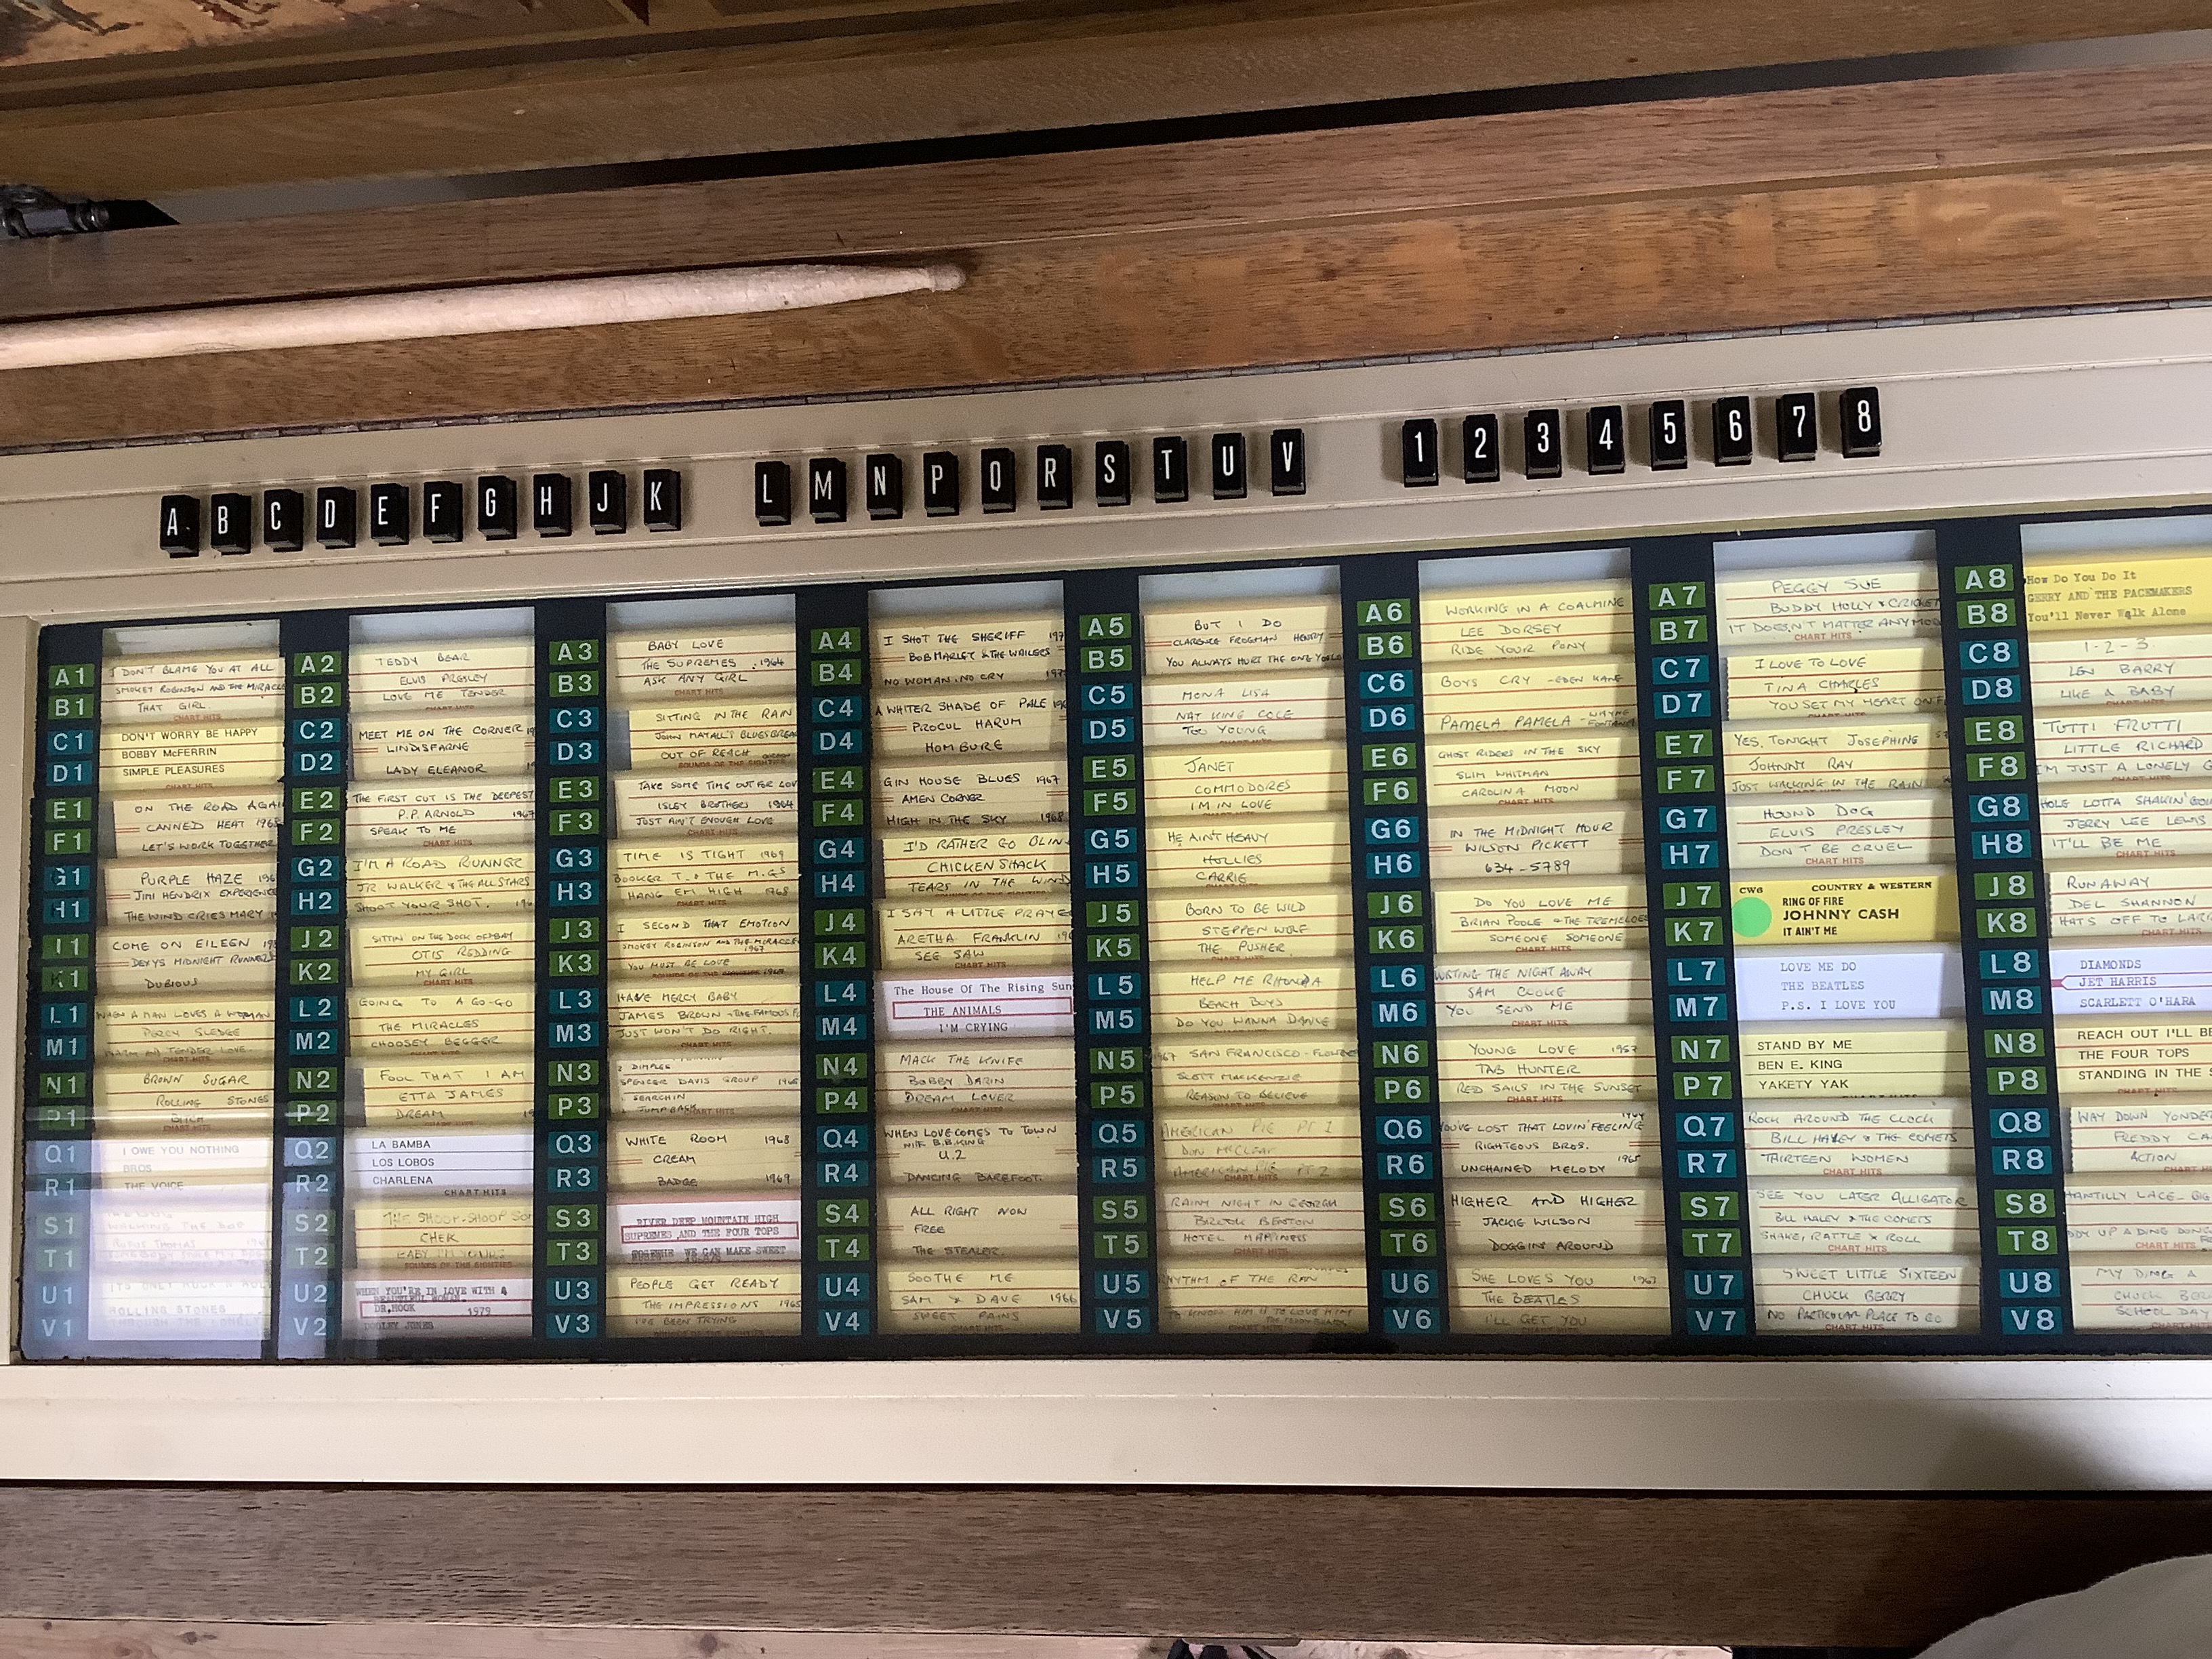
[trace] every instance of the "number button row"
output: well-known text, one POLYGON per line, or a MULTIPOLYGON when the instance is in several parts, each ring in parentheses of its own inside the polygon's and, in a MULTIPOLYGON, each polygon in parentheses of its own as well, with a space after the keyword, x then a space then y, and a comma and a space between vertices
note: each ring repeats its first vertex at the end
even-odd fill
MULTIPOLYGON (((1636 453, 1632 411, 1621 404, 1583 409, 1574 423, 1559 409, 1528 410, 1518 421, 1518 471, 1532 481, 1561 477, 1577 453, 1581 470, 1594 477, 1625 474, 1636 453), (1579 427, 1579 437, 1571 443, 1570 424, 1579 427)), ((1836 448, 1846 458, 1869 458, 1881 453, 1879 389, 1865 386, 1838 393, 1832 416, 1823 419, 1821 394, 1808 390, 1779 394, 1771 399, 1771 454, 1781 461, 1808 461, 1819 456, 1824 428, 1831 427, 1836 448)), ((1750 395, 1718 398, 1705 406, 1705 454, 1716 466, 1748 465, 1758 455, 1760 422, 1750 395)), ((1686 470, 1692 461, 1695 414, 1687 399, 1658 400, 1645 407, 1640 447, 1643 463, 1654 471, 1686 470)), ((1500 414, 1488 412, 1467 415, 1456 422, 1458 476, 1469 483, 1499 482, 1505 471, 1508 424, 1500 414)), ((1408 489, 1436 486, 1447 471, 1447 430, 1443 422, 1425 416, 1404 420, 1399 428, 1401 481, 1408 489)))

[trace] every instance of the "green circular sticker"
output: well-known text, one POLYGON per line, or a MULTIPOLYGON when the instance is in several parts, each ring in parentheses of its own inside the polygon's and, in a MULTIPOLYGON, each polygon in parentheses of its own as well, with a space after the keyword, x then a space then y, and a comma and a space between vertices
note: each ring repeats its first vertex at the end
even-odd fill
POLYGON ((1766 933, 1773 922, 1773 910, 1765 901, 1755 896, 1747 896, 1735 900, 1731 912, 1734 932, 1739 938, 1756 938, 1766 933))

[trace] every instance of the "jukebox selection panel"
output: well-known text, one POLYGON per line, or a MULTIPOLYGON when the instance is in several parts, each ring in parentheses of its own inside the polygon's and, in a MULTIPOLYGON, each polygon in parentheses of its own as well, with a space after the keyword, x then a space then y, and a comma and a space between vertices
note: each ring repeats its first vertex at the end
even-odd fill
POLYGON ((737 1357, 833 1353, 1375 1351, 1994 1352, 2188 1348, 2212 1332, 2212 557, 2199 520, 1869 532, 974 582, 48 629, 40 640, 20 1346, 27 1358, 737 1357))

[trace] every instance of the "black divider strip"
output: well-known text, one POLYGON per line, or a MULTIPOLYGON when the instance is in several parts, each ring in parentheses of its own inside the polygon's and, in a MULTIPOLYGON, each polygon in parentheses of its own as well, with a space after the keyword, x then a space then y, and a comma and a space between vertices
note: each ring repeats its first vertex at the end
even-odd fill
POLYGON ((1133 571, 1072 573, 1065 580, 1071 896, 1083 1330, 1097 1336, 1146 1335, 1158 1326, 1156 1148, 1152 1097, 1142 696, 1143 652, 1138 578, 1133 571))
POLYGON ((873 836, 868 589, 842 585, 800 590, 796 601, 801 665, 799 713, 802 886, 799 908, 802 1088, 806 1091, 801 1224, 803 1331, 811 1337, 869 1338, 876 1328, 878 1296, 873 1028, 875 929, 872 905, 879 856, 873 836))
POLYGON ((1434 914, 1425 805, 1418 560, 1408 555, 1347 561, 1340 567, 1352 866, 1351 880, 1370 1333, 1415 1346, 1449 1329, 1444 1206, 1433 979, 1434 914))
POLYGON ((102 628, 82 625, 47 629, 40 635, 27 931, 36 986, 26 999, 24 1227, 18 1346, 26 1358, 53 1359, 92 1352, 89 1334, 96 974, 102 628))
POLYGON ((349 746, 348 666, 349 618, 341 612, 300 612, 280 618, 280 648, 285 666, 283 794, 277 866, 276 948, 276 1066, 271 1350, 277 1358, 324 1358, 339 1336, 342 1324, 347 973, 346 805, 349 746))
POLYGON ((605 1261, 610 1018, 606 971, 609 916, 605 602, 598 599, 541 601, 535 614, 535 773, 537 809, 536 1184, 533 1308, 537 1334, 562 1346, 603 1338, 605 1328, 605 1261))
POLYGON ((1936 531, 1952 797, 1979 1220, 1982 1334, 2004 1348, 2042 1349, 2070 1334, 2072 1322, 2051 986, 2047 886, 2041 858, 2032 700, 2019 529, 2008 521, 1945 523, 1936 531))
POLYGON ((1741 1342, 1753 1332, 1749 1235, 1722 744, 1721 666, 1716 645, 1712 549, 1705 539, 1682 538, 1637 544, 1632 556, 1647 902, 1670 1299, 1674 1334, 1705 1342, 1741 1342))

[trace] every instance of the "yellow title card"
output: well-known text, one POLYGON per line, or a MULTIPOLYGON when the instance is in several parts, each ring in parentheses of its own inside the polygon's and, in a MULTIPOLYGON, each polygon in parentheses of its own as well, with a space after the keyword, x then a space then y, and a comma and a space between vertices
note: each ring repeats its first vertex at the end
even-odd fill
POLYGON ((1062 678, 1065 672, 1065 633, 1063 616, 1056 611, 969 616, 877 617, 873 627, 872 672, 877 687, 888 690, 943 685, 1038 683, 1062 678))

